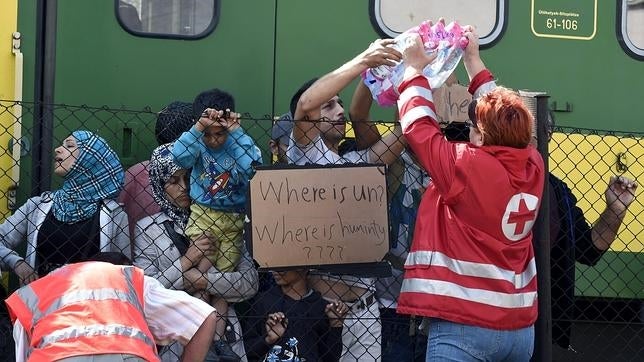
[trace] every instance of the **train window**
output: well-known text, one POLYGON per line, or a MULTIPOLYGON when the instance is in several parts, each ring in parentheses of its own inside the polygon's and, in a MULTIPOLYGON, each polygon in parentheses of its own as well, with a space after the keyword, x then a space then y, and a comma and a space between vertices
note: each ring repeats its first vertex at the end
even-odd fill
POLYGON ((218 21, 219 15, 219 0, 115 0, 116 14, 118 21, 123 28, 130 33, 137 36, 160 38, 189 39, 197 39, 205 37, 213 31, 218 21))
POLYGON ((372 24, 379 34, 386 37, 393 37, 427 19, 434 20, 439 13, 447 22, 455 20, 462 24, 475 25, 480 36, 480 45, 484 48, 493 45, 501 36, 506 26, 507 0, 370 0, 369 11, 372 24))
POLYGON ((617 36, 622 47, 628 54, 637 59, 644 60, 644 0, 622 0, 617 2, 618 9, 617 13, 618 17, 617 26, 617 36))

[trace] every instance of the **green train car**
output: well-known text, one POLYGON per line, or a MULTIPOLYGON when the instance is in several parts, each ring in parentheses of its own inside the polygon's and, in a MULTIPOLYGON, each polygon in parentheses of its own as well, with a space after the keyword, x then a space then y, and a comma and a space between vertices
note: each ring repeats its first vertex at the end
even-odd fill
MULTIPOLYGON (((2 21, 9 21, 16 7, 23 60, 22 99, 34 108, 23 118, 21 134, 32 136, 31 148, 21 157, 18 201, 49 188, 52 146, 81 123, 70 107, 63 116, 48 117, 47 104, 85 105, 125 110, 117 117, 82 120, 86 128, 98 130, 118 149, 126 166, 146 158, 155 143, 152 133, 154 117, 127 117, 127 110, 159 110, 172 100, 190 100, 200 91, 217 86, 235 94, 238 110, 265 121, 263 129, 270 127, 270 118, 285 112, 292 93, 306 80, 332 70, 367 47, 376 38, 393 36, 425 19, 443 18, 476 26, 481 36, 482 56, 501 84, 512 88, 546 92, 561 126, 642 132, 644 68, 644 0, 601 1, 597 0, 381 0, 359 1, 333 0, 46 0, 2 0, 2 21)), ((632 268, 621 283, 630 285, 625 295, 611 285, 597 286, 581 279, 578 292, 583 295, 644 299, 642 223, 638 223, 628 238, 610 252, 632 268)), ((634 162, 629 173, 642 177, 642 141, 635 140, 629 156, 634 162)), ((374 111, 375 119, 389 119, 391 110, 374 111)), ((259 145, 266 145, 268 135, 255 132, 259 145)), ((642 212, 641 202, 632 209, 635 216, 642 212)), ((466 82, 464 69, 457 70, 460 81, 466 82)), ((606 172, 613 170, 613 160, 604 167, 606 172)), ((624 273, 605 264, 616 275, 624 273)), ((348 100, 351 88, 341 95, 348 100)), ((2 34, 6 48, 8 34, 2 34)), ((568 182, 576 184, 575 175, 568 182)))

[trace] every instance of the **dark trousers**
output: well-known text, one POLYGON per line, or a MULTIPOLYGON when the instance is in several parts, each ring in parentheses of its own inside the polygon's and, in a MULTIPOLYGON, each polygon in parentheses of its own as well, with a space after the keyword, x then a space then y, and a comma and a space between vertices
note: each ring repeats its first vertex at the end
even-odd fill
POLYGON ((7 294, 2 285, 0 285, 0 362, 11 362, 15 361, 14 350, 13 330, 4 301, 7 297, 7 294))
POLYGON ((397 314, 395 309, 384 308, 380 309, 382 326, 382 362, 424 362, 427 345, 427 336, 424 332, 417 330, 420 324, 421 318, 416 318, 412 319, 410 316, 397 314))

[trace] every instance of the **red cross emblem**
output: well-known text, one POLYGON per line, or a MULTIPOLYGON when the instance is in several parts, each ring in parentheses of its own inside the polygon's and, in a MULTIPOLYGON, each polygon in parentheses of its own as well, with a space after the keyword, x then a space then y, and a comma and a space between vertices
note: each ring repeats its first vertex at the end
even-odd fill
POLYGON ((534 195, 524 193, 520 193, 513 196, 508 203, 502 220, 502 229, 506 238, 513 241, 519 240, 526 236, 531 229, 536 219, 537 209, 539 199, 534 195))

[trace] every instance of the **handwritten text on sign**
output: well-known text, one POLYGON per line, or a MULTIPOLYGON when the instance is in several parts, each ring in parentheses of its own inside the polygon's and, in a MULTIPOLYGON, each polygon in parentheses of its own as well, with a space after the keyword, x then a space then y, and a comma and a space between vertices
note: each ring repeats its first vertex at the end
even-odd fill
POLYGON ((439 123, 444 124, 452 122, 464 122, 468 120, 468 108, 473 96, 468 92, 467 87, 459 84, 454 84, 450 85, 444 84, 444 85, 436 89, 433 94, 434 102, 439 123))
POLYGON ((380 166, 348 167, 298 169, 259 169, 251 181, 251 217, 253 258, 263 267, 275 267, 332 264, 361 263, 380 261, 388 249, 388 230, 386 185, 384 167, 380 166))

